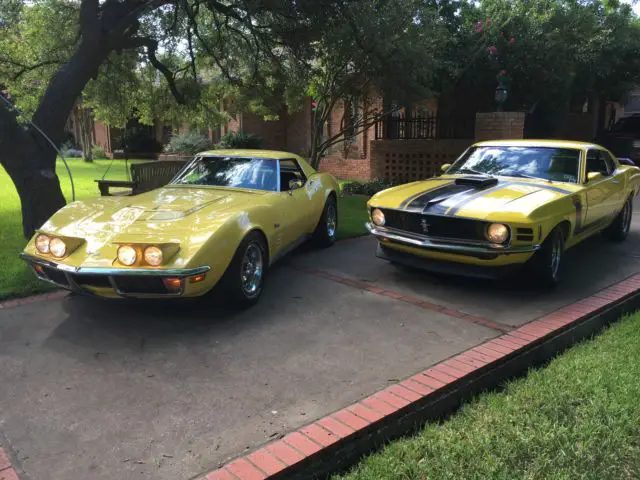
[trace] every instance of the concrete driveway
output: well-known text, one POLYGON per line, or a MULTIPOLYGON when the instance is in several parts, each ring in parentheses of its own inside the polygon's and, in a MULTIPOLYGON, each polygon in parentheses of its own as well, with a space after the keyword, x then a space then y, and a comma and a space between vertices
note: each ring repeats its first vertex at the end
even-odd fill
POLYGON ((636 217, 630 238, 624 244, 610 244, 596 237, 570 252, 565 283, 553 293, 543 293, 513 281, 500 283, 439 277, 399 270, 373 256, 375 242, 368 237, 341 242, 331 249, 320 251, 302 249, 273 270, 261 304, 247 312, 230 311, 215 303, 117 303, 77 297, 0 309, 0 445, 8 452, 23 478, 61 480, 88 479, 185 479, 197 477, 229 459, 344 406, 442 360, 640 271, 640 216, 636 217))

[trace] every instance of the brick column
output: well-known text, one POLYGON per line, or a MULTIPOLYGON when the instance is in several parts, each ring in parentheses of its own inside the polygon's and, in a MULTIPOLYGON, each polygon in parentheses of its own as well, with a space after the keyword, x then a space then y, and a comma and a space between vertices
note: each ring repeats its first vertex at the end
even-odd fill
POLYGON ((522 112, 493 112, 489 113, 476 113, 475 138, 476 141, 509 139, 520 139, 524 138, 524 130, 525 114, 522 112))

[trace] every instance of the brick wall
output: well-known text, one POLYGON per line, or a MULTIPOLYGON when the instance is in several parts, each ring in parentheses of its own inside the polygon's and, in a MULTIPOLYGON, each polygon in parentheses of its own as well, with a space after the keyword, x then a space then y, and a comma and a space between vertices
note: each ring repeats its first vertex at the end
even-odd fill
POLYGON ((475 135, 476 141, 508 139, 520 139, 524 138, 524 132, 525 114, 522 112, 492 112, 490 113, 477 113, 476 118, 475 135))
POLYGON ((371 179, 376 178, 398 182, 405 182, 429 178, 440 173, 440 166, 446 163, 451 163, 459 157, 462 152, 473 143, 474 139, 442 139, 438 140, 375 140, 370 143, 371 157, 369 174, 371 179))
POLYGON ((339 152, 327 156, 321 159, 318 171, 330 173, 339 178, 358 180, 368 180, 372 178, 371 173, 371 163, 369 158, 344 158, 343 154, 339 152))
POLYGON ((110 127, 101 122, 95 122, 94 127, 94 140, 96 145, 101 147, 106 153, 110 154, 112 151, 112 147, 110 127))
POLYGON ((311 99, 305 99, 303 107, 298 111, 286 116, 286 143, 285 150, 304 156, 306 156, 310 150, 312 113, 311 106, 311 99))
POLYGON ((286 140, 287 134, 285 121, 281 120, 284 114, 281 114, 279 119, 275 120, 264 120, 261 116, 248 112, 242 114, 242 130, 247 133, 251 133, 259 136, 262 140, 262 148, 276 150, 282 150, 286 149, 286 140))

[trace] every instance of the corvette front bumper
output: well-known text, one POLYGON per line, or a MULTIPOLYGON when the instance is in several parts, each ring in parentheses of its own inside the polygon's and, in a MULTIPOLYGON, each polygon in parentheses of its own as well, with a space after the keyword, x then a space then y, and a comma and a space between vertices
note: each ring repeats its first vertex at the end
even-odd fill
POLYGON ((95 294, 100 291, 111 291, 115 296, 140 298, 182 296, 185 292, 187 279, 206 274, 210 269, 209 265, 186 269, 120 268, 88 267, 75 267, 22 253, 19 257, 27 262, 39 279, 65 289, 79 293, 90 294, 95 294), (171 279, 179 279, 180 288, 169 289, 165 281, 171 279))

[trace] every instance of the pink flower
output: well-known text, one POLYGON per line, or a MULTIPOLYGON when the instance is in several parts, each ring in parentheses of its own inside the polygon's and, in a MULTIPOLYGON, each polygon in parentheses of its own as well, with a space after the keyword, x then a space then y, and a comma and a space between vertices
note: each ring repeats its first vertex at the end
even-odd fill
POLYGON ((499 75, 502 76, 506 76, 507 74, 506 70, 501 70, 499 75))
POLYGON ((508 42, 509 45, 512 45, 516 43, 516 41, 515 37, 511 37, 508 42))
POLYGON ((492 46, 487 47, 487 52, 491 55, 496 55, 498 51, 496 47, 492 45, 492 46))
POLYGON ((480 21, 474 24, 474 30, 476 33, 480 33, 482 32, 484 27, 483 22, 480 21))

